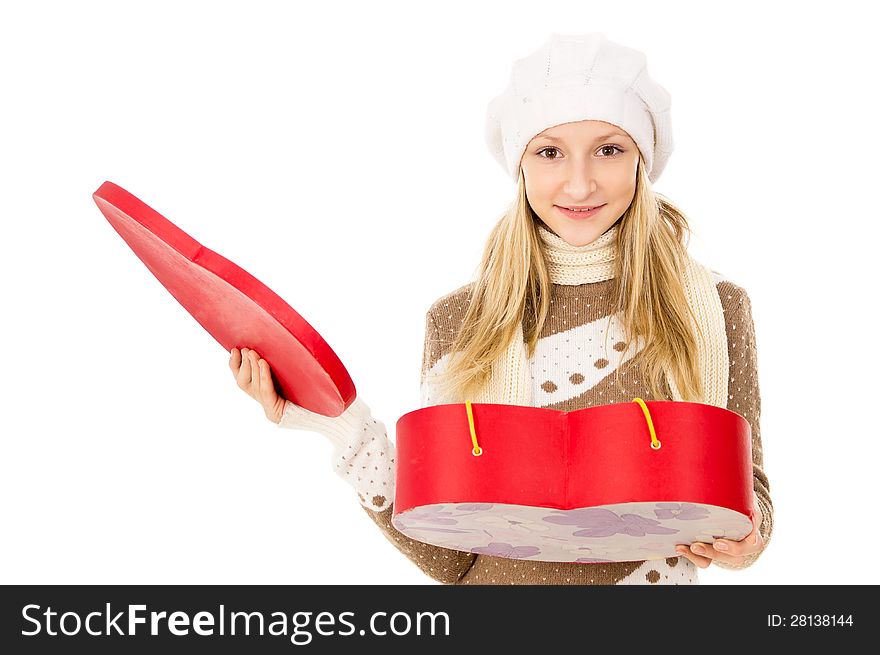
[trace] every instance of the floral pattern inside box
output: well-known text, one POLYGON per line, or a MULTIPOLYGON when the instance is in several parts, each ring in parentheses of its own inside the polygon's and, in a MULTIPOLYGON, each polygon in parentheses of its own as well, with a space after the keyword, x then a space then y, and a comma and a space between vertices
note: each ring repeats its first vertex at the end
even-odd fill
POLYGON ((456 550, 515 559, 586 563, 651 560, 677 556, 674 546, 699 541, 710 543, 720 537, 738 541, 751 532, 753 526, 749 517, 733 510, 712 505, 681 502, 634 502, 568 510, 494 503, 451 503, 426 505, 402 512, 393 517, 392 523, 397 530, 413 539, 456 550))

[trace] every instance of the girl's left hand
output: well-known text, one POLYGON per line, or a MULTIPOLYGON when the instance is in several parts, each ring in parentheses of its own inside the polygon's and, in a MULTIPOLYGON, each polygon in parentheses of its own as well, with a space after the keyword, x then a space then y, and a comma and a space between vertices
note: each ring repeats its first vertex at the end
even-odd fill
POLYGON ((685 557, 701 568, 707 568, 714 560, 735 565, 742 563, 743 556, 762 551, 765 545, 759 531, 762 518, 760 506, 755 499, 756 515, 753 519, 753 530, 741 540, 717 539, 711 545, 700 542, 695 542, 689 547, 685 545, 676 545, 676 552, 685 557))

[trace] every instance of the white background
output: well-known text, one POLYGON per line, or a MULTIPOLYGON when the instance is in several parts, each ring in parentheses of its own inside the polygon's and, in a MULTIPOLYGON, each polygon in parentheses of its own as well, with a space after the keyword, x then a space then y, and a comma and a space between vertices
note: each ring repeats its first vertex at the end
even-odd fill
POLYGON ((741 2, 719 6, 704 3, 550 2, 159 2, 7 2, 0 18, 0 167, 3 374, 0 467, 0 583, 291 583, 436 584, 394 548, 360 508, 354 493, 330 468, 331 445, 321 434, 279 429, 235 384, 226 353, 166 291, 109 225, 90 195, 107 179, 121 185, 205 245, 240 265, 280 295, 316 327, 345 363, 361 396, 391 432, 399 416, 416 408, 425 312, 436 298, 470 281, 490 228, 516 189, 486 149, 483 134, 486 105, 506 86, 512 61, 536 50, 551 33, 597 32, 648 54, 649 72, 672 94, 675 152, 655 188, 683 208, 695 229, 691 254, 745 288, 752 299, 758 344, 765 465, 776 510, 774 541, 755 566, 737 573, 714 567, 700 572, 701 584, 880 583, 870 544, 877 539, 876 316, 877 168, 876 35, 863 3, 741 2))

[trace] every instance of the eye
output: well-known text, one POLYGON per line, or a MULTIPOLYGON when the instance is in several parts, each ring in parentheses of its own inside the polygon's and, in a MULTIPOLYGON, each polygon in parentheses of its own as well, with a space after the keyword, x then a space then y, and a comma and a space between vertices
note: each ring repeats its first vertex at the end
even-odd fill
MULTIPOLYGON (((612 157, 619 153, 624 153, 623 149, 615 145, 607 144, 608 145, 601 146, 597 152, 602 152, 611 149, 616 152, 605 156, 605 158, 612 157)), ((540 149, 535 153, 542 158, 553 160, 559 158, 555 156, 551 157, 542 156, 542 153, 549 151, 553 151, 554 153, 558 153, 558 148, 552 146, 548 146, 540 149)))
POLYGON ((543 158, 550 159, 554 159, 557 157, 543 157, 542 154, 543 153, 547 151, 551 151, 558 152, 557 148, 550 146, 552 147, 545 147, 537 151, 536 154, 542 157, 543 158))

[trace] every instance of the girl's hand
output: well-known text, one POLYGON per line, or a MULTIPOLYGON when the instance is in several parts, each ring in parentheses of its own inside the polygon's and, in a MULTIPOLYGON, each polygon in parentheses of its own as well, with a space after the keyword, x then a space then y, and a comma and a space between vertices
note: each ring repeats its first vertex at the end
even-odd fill
POLYGON ((240 350, 232 347, 229 365, 236 379, 238 386, 261 404, 267 418, 275 423, 280 423, 282 417, 286 399, 276 393, 268 362, 260 357, 255 351, 245 348, 240 350))
POLYGON ((700 568, 706 568, 715 560, 734 565, 741 564, 743 556, 762 551, 765 545, 759 531, 759 527, 762 520, 761 508, 756 499, 755 503, 756 515, 753 519, 753 530, 741 540, 735 541, 727 539, 716 539, 711 545, 699 542, 695 542, 689 547, 685 545, 677 545, 676 550, 679 554, 684 556, 700 568))

